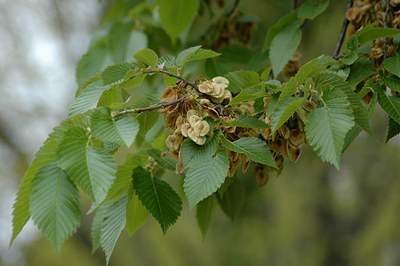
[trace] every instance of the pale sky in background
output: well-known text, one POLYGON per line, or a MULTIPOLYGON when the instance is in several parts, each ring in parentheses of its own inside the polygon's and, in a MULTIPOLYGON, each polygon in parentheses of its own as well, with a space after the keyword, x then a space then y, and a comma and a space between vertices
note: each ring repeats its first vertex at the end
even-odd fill
MULTIPOLYGON (((76 62, 87 49, 92 33, 98 23, 102 5, 99 0, 16 0, 10 1, 0 0, 0 126, 12 143, 16 147, 30 160, 51 131, 67 114, 67 109, 76 90, 75 73, 76 62)), ((11 232, 11 218, 12 206, 20 179, 23 173, 16 170, 20 159, 14 151, 0 139, 0 264, 8 265, 12 264, 23 265, 23 259, 19 250, 24 241, 28 241, 34 238, 37 232, 31 221, 20 235, 11 249, 8 248, 11 232)))

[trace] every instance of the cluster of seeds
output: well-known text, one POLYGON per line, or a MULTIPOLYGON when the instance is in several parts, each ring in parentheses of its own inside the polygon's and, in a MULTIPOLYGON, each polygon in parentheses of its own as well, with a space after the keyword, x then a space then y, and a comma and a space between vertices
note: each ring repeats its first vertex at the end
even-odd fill
MULTIPOLYGON (((181 149, 184 140, 189 139, 198 145, 204 145, 207 139, 217 132, 229 141, 233 142, 244 137, 254 137, 264 140, 271 151, 279 169, 255 163, 254 175, 257 185, 263 186, 268 180, 269 173, 275 171, 278 175, 282 170, 284 158, 288 158, 293 161, 297 161, 301 154, 301 148, 306 141, 304 130, 304 118, 307 112, 314 110, 318 106, 311 100, 307 101, 287 122, 273 133, 271 129, 271 116, 264 111, 257 117, 266 123, 267 127, 261 129, 235 126, 231 122, 242 116, 255 116, 254 101, 248 101, 236 106, 229 106, 233 94, 228 90, 229 82, 225 77, 216 77, 211 80, 203 80, 198 83, 195 88, 184 82, 180 82, 165 89, 162 96, 163 103, 183 99, 175 104, 163 109, 165 124, 171 133, 166 140, 166 145, 172 157, 176 158, 178 162, 176 170, 179 174, 182 170, 181 149)), ((228 150, 229 159, 229 167, 228 176, 233 176, 241 165, 243 173, 247 171, 251 162, 247 155, 228 150)), ((264 97, 264 110, 267 110, 272 96, 264 97)))
MULTIPOLYGON (((386 0, 389 1, 387 6, 385 5, 385 1, 377 0, 355 0, 351 8, 348 9, 346 13, 346 18, 350 21, 349 34, 352 35, 363 26, 371 24, 375 24, 376 27, 385 28, 400 28, 400 0, 386 0)), ((395 48, 393 44, 393 41, 390 37, 385 40, 377 39, 370 50, 369 55, 371 59, 379 63, 383 60, 386 52, 386 56, 392 56, 395 52, 395 48)))

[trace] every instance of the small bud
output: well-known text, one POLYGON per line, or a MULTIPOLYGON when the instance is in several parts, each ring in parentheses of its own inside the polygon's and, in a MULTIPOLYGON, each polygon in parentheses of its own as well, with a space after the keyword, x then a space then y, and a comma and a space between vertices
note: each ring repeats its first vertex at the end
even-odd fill
POLYGON ((294 149, 290 148, 289 144, 288 146, 288 150, 287 155, 291 161, 296 162, 299 158, 301 154, 301 149, 294 149))
POLYGON ((316 109, 317 107, 316 103, 315 102, 311 100, 307 100, 303 105, 303 108, 308 111, 310 112, 316 109))
POLYGON ((292 131, 291 129, 289 140, 290 144, 291 144, 295 147, 299 148, 303 145, 305 140, 305 136, 304 132, 300 131, 300 129, 293 129, 292 131))
POLYGON ((267 184, 269 177, 264 168, 262 165, 256 165, 254 172, 254 175, 256 183, 259 187, 261 187, 267 184))
POLYGON ((177 164, 176 165, 176 171, 175 169, 176 174, 181 174, 183 169, 183 165, 182 160, 179 160, 177 164))
POLYGON ((272 132, 270 127, 265 127, 267 128, 262 128, 260 131, 261 134, 265 140, 267 140, 271 139, 272 135, 272 132))
POLYGON ((373 47, 372 49, 371 47, 369 54, 370 58, 374 60, 378 60, 379 58, 383 57, 384 54, 382 48, 380 47, 373 47))
POLYGON ((290 136, 290 131, 289 129, 286 125, 282 125, 278 130, 278 131, 280 134, 284 139, 288 139, 290 136))

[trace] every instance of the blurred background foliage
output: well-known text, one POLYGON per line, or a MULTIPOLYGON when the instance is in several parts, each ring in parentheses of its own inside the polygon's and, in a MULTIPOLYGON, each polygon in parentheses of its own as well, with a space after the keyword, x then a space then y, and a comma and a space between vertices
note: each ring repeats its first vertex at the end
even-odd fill
MULTIPOLYGON (((395 138, 388 145, 384 144, 386 121, 377 109, 374 126, 378 141, 363 133, 344 154, 340 172, 320 161, 310 149, 306 149, 297 164, 286 162, 281 176, 272 178, 264 188, 258 188, 249 173, 240 180, 245 184, 246 200, 239 216, 233 223, 216 207, 208 233, 203 239, 196 224, 195 213, 186 207, 177 223, 164 235, 153 217, 131 238, 124 232, 116 246, 109 265, 351 265, 400 265, 400 175, 399 137, 395 138)), ((52 128, 67 115, 67 108, 76 90, 74 71, 77 62, 89 45, 89 41, 100 22, 115 21, 125 15, 124 10, 141 2, 136 0, 127 1, 117 0, 102 1, 88 0, 55 1, 47 0, 26 1, 22 0, 0 2, 0 94, 0 190, 0 265, 105 265, 102 252, 91 253, 90 230, 91 217, 84 219, 78 233, 66 242, 60 255, 55 254, 50 245, 34 228, 32 224, 25 228, 12 249, 7 248, 11 230, 11 207, 19 180, 35 152, 52 128)), ((328 10, 312 22, 305 24, 301 48, 302 63, 321 54, 330 54, 336 44, 346 6, 346 1, 331 1, 328 10)), ((247 47, 261 49, 267 29, 291 9, 291 1, 270 1, 240 1, 240 11, 257 17, 257 26, 247 47)), ((259 69, 258 61, 245 56, 262 56, 246 52, 246 46, 238 48, 234 45, 224 49, 225 53, 218 62, 225 66, 212 70, 212 66, 205 65, 209 72, 238 67, 242 64, 259 69), (232 55, 239 56, 238 65, 229 64, 232 55)), ((180 43, 174 46, 156 25, 149 34, 148 46, 159 51, 161 47, 172 54, 183 47, 180 43)), ((200 32, 187 32, 188 44, 198 45, 200 32)), ((82 209, 86 211, 90 207, 84 201, 82 209)))

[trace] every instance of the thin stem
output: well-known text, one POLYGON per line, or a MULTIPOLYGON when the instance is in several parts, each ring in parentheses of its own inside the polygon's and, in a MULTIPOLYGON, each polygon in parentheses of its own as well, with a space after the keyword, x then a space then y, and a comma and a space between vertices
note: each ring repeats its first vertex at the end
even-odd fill
POLYGON ((234 2, 230 11, 228 12, 227 17, 231 17, 235 12, 239 5, 240 1, 241 0, 234 0, 234 2))
MULTIPOLYGON (((387 17, 389 10, 389 0, 384 0, 385 4, 385 13, 383 19, 383 24, 385 25, 383 25, 386 30, 387 26, 387 17)), ((383 38, 383 47, 384 59, 386 59, 387 55, 387 38, 383 38)))
POLYGON ((145 70, 144 73, 162 73, 171 77, 177 78, 178 79, 184 82, 188 85, 192 86, 193 88, 198 89, 198 86, 195 84, 178 75, 175 74, 167 71, 163 69, 147 69, 149 70, 145 70))
MULTIPOLYGON (((332 54, 332 55, 335 59, 339 58, 339 53, 345 38, 345 36, 349 22, 345 15, 342 26, 341 31, 338 38, 335 48, 332 54)), ((353 0, 348 0, 346 11, 350 9, 353 4, 353 0)))
POLYGON ((184 100, 189 96, 185 96, 178 99, 167 102, 161 102, 151 106, 142 108, 136 108, 126 109, 119 111, 113 111, 111 114, 112 117, 115 118, 122 115, 133 113, 139 113, 157 110, 159 109, 163 109, 170 106, 184 102, 184 100))
POLYGON ((297 9, 298 5, 298 0, 293 0, 292 3, 292 7, 293 11, 295 9, 297 9))

